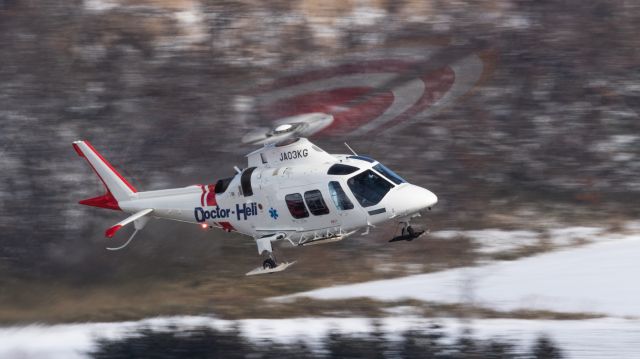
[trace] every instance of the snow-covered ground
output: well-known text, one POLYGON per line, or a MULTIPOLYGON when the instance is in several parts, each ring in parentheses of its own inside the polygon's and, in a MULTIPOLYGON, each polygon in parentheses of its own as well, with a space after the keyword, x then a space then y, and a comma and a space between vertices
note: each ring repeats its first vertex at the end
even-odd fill
MULTIPOLYGON (((458 336, 464 328, 471 329, 474 337, 481 339, 497 338, 527 348, 541 333, 550 336, 570 358, 640 357, 640 286, 636 282, 640 269, 640 226, 635 222, 625 226, 623 233, 610 233, 598 227, 575 227, 547 230, 544 234, 526 231, 484 230, 459 232, 443 231, 433 234, 445 238, 463 235, 473 239, 482 253, 494 253, 537 244, 541 237, 558 250, 539 255, 506 262, 493 262, 480 266, 454 269, 394 279, 332 287, 271 299, 285 301, 299 297, 312 297, 318 299, 337 299, 359 297, 370 297, 385 301, 394 301, 409 298, 432 302, 473 304, 498 310, 533 309, 561 312, 602 314, 609 317, 595 319, 573 320, 475 319, 467 322, 454 318, 429 319, 417 317, 413 307, 387 308, 388 317, 378 320, 390 339, 409 329, 428 327, 431 323, 438 323, 449 336, 458 336), (590 243, 580 247, 576 243, 590 243)), ((125 337, 130 331, 142 328, 165 329, 171 327, 184 329, 203 326, 223 330, 237 325, 242 335, 253 341, 264 339, 291 343, 305 339, 312 347, 331 331, 356 334, 371 331, 372 318, 316 318, 223 320, 202 316, 181 317, 157 318, 134 322, 108 323, 90 323, 48 326, 38 325, 0 328, 0 358, 85 358, 98 338, 116 339, 125 337)))
MULTIPOLYGON (((551 228, 539 232, 530 230, 513 230, 493 229, 471 230, 445 230, 432 232, 429 236, 436 238, 448 239, 461 236, 471 239, 476 246, 476 251, 485 254, 491 254, 495 253, 515 250, 523 247, 534 246, 545 244, 555 247, 564 247, 584 243, 614 240, 622 238, 623 234, 610 232, 606 228, 593 226, 571 226, 573 227, 551 228)), ((627 222, 622 229, 626 232, 639 232, 640 222, 627 222)))
POLYGON ((470 238, 476 246, 476 251, 482 253, 492 253, 512 250, 526 246, 531 246, 539 244, 541 235, 537 232, 528 230, 516 230, 512 231, 497 229, 485 229, 481 230, 449 230, 437 231, 429 234, 430 237, 445 239, 449 239, 457 237, 463 237, 470 238))
MULTIPOLYGON (((89 357, 85 354, 94 347, 97 338, 122 338, 130 331, 139 328, 167 329, 171 327, 185 329, 197 327, 209 327, 222 330, 238 325, 241 334, 254 342, 265 339, 286 343, 305 341, 312 347, 331 331, 356 334, 368 333, 372 327, 373 320, 368 318, 306 318, 284 319, 251 319, 235 321, 222 320, 209 317, 188 316, 182 317, 154 318, 137 322, 109 323, 96 323, 44 326, 37 325, 0 329, 0 357, 29 359, 52 358, 76 359, 89 357)), ((546 335, 552 338, 569 358, 603 358, 620 357, 629 358, 640 357, 640 321, 624 319, 600 319, 559 321, 549 320, 487 319, 464 321, 453 318, 442 318, 434 320, 412 317, 390 317, 378 320, 384 333, 391 339, 398 338, 401 333, 409 329, 426 328, 433 324, 440 324, 443 332, 454 338, 465 329, 470 329, 473 337, 480 339, 493 338, 511 342, 526 350, 539 335, 546 335)))
POLYGON ((285 300, 297 297, 310 297, 318 299, 335 299, 367 297, 385 301, 395 301, 405 299, 415 299, 432 302, 457 303, 466 303, 503 311, 523 309, 545 310, 572 313, 592 313, 624 317, 640 317, 640 286, 637 281, 640 273, 640 235, 628 235, 618 240, 591 244, 576 248, 566 249, 513 261, 496 262, 483 266, 460 268, 400 278, 324 288, 275 299, 285 300))

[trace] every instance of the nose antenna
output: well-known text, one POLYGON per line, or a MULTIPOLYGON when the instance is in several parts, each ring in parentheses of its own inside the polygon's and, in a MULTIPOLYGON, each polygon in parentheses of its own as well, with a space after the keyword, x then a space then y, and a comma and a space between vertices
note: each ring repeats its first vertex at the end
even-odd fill
POLYGON ((352 155, 358 156, 356 152, 346 143, 348 142, 344 142, 344 145, 354 154, 352 155))

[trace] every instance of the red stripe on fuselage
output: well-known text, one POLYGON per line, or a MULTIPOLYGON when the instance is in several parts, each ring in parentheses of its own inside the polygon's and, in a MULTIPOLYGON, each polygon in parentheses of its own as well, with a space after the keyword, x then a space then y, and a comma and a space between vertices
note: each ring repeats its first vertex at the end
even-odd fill
POLYGON ((230 222, 219 222, 223 229, 229 232, 234 231, 235 231, 235 229, 230 222))
POLYGON ((207 186, 208 188, 208 192, 206 196, 206 205, 209 206, 217 206, 217 203, 215 191, 215 185, 211 185, 211 184, 207 186))
POLYGON ((202 192, 200 202, 201 200, 201 206, 203 207, 205 206, 205 202, 204 201, 206 192, 205 187, 204 185, 200 185, 202 192))

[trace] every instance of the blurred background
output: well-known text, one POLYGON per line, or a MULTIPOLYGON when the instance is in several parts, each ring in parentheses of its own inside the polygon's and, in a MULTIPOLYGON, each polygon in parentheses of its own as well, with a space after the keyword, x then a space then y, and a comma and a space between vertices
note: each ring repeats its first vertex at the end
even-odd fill
MULTIPOLYGON (((637 236, 640 192, 640 37, 640 4, 633 1, 543 1, 333 0, 221 1, 196 0, 0 0, 0 323, 6 326, 34 323, 115 322, 159 316, 206 315, 230 321, 260 318, 338 317, 391 318, 408 316, 429 322, 432 318, 454 319, 454 324, 489 318, 564 320, 586 320, 608 316, 602 307, 570 310, 542 307, 497 308, 476 302, 471 278, 455 282, 457 300, 448 301, 412 296, 387 300, 364 294, 329 300, 304 296, 286 303, 264 300, 325 287, 510 262, 588 245, 603 236, 637 236), (260 262, 252 240, 187 224, 152 221, 127 250, 113 253, 104 249, 126 238, 104 239, 103 230, 122 219, 121 213, 80 206, 76 201, 103 193, 102 185, 71 147, 72 140, 87 139, 139 189, 149 190, 211 182, 233 173, 233 166, 245 167, 245 155, 259 146, 242 140, 249 132, 270 127, 281 117, 315 111, 333 113, 337 123, 311 137, 314 143, 331 153, 346 153, 343 143, 386 164, 411 182, 432 190, 441 199, 436 209, 420 220, 433 234, 412 243, 386 243, 399 230, 392 224, 338 243, 299 249, 281 246, 281 257, 299 262, 285 273, 248 279, 243 274, 260 262), (380 121, 385 110, 405 99, 409 104, 380 121)), ((366 357, 370 342, 380 342, 375 336, 345 345, 366 357)), ((560 355, 544 337, 533 346, 549 357, 560 355)), ((435 344, 432 328, 412 342, 435 344)), ((113 349, 104 343, 105 357, 128 357, 113 349)), ((474 350, 464 346, 439 350, 467 354, 474 350)), ((373 352, 399 356, 404 352, 387 348, 373 352)), ((615 315, 639 317, 640 309, 632 306, 631 311, 615 315)), ((207 331, 195 331, 194 338, 218 337, 207 331)), ((638 273, 636 267, 617 268, 628 276, 638 273)), ((591 277, 575 277, 570 282, 590 283, 591 277)), ((564 334, 562 344, 584 334, 564 334)), ((160 341, 152 331, 141 336, 160 341)), ((0 331, 7 341, 15 332, 0 331)), ((484 341, 474 347, 494 348, 484 341)), ((521 355, 504 349, 505 357, 521 355)), ((640 299, 634 291, 627 298, 640 299)))

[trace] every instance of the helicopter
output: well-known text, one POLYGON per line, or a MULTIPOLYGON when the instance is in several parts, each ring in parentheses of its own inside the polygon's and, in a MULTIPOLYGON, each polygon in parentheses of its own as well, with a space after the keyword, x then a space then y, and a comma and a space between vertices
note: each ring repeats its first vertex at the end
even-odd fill
MULTIPOLYGON (((272 242, 286 241, 295 246, 305 246, 339 241, 362 230, 364 235, 369 234, 370 229, 385 222, 396 221, 402 225, 402 233, 389 241, 410 241, 426 233, 412 228, 411 221, 437 204, 439 198, 429 190, 410 183, 376 160, 356 153, 345 143, 351 154, 330 154, 303 137, 276 136, 277 141, 264 144, 262 148, 247 154, 247 167, 243 169, 235 167, 235 176, 220 179, 211 184, 197 184, 180 188, 146 191, 139 191, 129 182, 87 141, 75 141, 72 146, 80 157, 85 158, 104 185, 106 194, 79 201, 84 205, 122 211, 131 215, 107 229, 104 236, 112 239, 122 227, 133 223, 134 232, 122 246, 108 249, 119 250, 127 246, 138 232, 144 228, 152 217, 198 224, 203 228, 218 228, 228 232, 236 232, 254 238, 260 256, 266 256, 261 266, 249 271, 246 275, 264 274, 283 271, 296 262, 277 262, 272 242)), ((279 131, 284 132, 290 128, 280 127, 279 131)))

